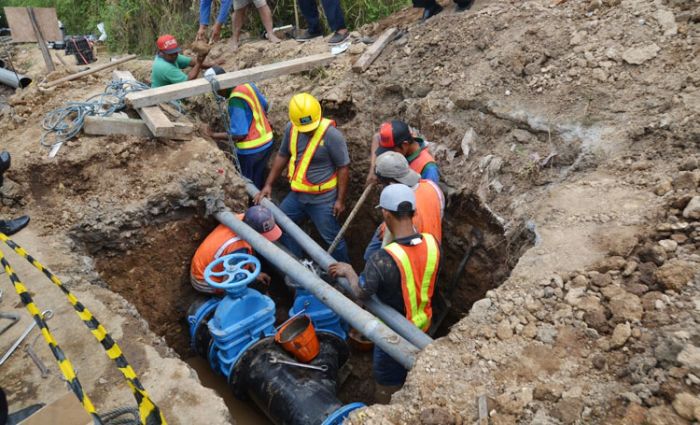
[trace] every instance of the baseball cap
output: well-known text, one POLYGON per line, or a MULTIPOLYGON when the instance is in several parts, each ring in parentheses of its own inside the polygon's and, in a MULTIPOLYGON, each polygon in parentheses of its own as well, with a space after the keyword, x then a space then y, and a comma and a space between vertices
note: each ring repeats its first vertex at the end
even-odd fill
POLYGON ((408 166, 409 164, 406 158, 400 153, 391 151, 388 151, 378 156, 376 161, 375 170, 376 173, 379 177, 391 179, 395 180, 410 187, 415 186, 420 180, 420 175, 408 166))
POLYGON ((379 131, 380 138, 379 145, 376 153, 379 155, 385 152, 390 151, 394 148, 399 146, 404 142, 411 142, 413 139, 409 126, 405 122, 398 120, 392 120, 381 124, 379 131))
POLYGON ((169 34, 160 36, 157 40, 157 46, 160 51, 166 54, 170 54, 177 53, 181 52, 182 50, 178 45, 177 41, 174 36, 169 34))
POLYGON ((267 208, 263 206, 253 206, 247 210, 244 216, 243 221, 267 239, 274 242, 281 237, 282 233, 281 229, 276 224, 271 211, 267 208))
POLYGON ((415 211, 416 199, 414 191, 406 185, 402 184, 392 184, 384 188, 381 193, 378 208, 382 208, 392 212, 404 212, 415 211))

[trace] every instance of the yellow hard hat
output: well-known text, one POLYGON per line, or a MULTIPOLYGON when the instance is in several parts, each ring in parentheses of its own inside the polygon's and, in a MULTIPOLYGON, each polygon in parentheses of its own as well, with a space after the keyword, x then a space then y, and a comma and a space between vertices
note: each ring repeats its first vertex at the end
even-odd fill
POLYGON ((314 130, 319 126, 321 119, 321 106, 319 102, 315 97, 308 93, 298 93, 291 98, 289 105, 289 119, 299 132, 309 132, 314 130))

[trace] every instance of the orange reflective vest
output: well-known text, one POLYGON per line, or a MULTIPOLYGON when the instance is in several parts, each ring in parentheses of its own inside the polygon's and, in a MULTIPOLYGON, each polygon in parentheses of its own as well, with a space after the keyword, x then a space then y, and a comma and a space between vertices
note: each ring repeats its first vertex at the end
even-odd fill
MULTIPOLYGON (((442 223, 445 201, 443 193, 439 186, 432 181, 427 179, 421 179, 414 191, 416 198, 416 211, 412 220, 415 230, 420 233, 428 233, 435 237, 440 244, 442 237, 442 223)), ((381 223, 379 233, 380 238, 383 238, 384 232, 386 228, 386 223, 381 223)))
POLYGON ((258 148, 273 140, 273 134, 272 129, 266 114, 258 97, 256 92, 250 84, 237 85, 228 99, 239 98, 245 101, 251 109, 253 117, 247 134, 244 140, 236 142, 236 147, 240 150, 248 150, 258 148))
POLYGON ((409 167, 418 173, 422 175, 422 172, 426 165, 436 162, 434 158, 428 150, 427 146, 424 146, 421 150, 417 157, 410 161, 409 167))
MULTIPOLYGON (((218 258, 239 250, 245 249, 249 255, 253 253, 252 247, 245 241, 223 224, 219 224, 205 239, 196 251, 192 260, 190 274, 199 281, 204 281, 204 271, 209 264, 218 258)), ((238 214, 238 219, 243 220, 243 214, 238 214)), ((220 271, 224 268, 215 271, 220 271)))
POLYGON ((440 252, 438 243, 433 236, 427 233, 423 233, 421 243, 414 245, 403 245, 395 242, 388 245, 384 248, 392 257, 400 270, 402 291, 407 320, 408 319, 423 331, 427 331, 430 327, 432 316, 432 307, 431 302, 437 277, 440 258, 440 252))
POLYGON ((432 180, 422 179, 418 182, 418 186, 414 192, 416 197, 416 213, 414 214, 413 223, 417 231, 423 233, 428 233, 435 237, 440 244, 442 237, 442 220, 445 200, 441 189, 432 180))
POLYGON ((312 159, 318 147, 324 145, 323 137, 330 126, 335 126, 335 122, 331 120, 323 118, 308 143, 300 159, 297 161, 298 152, 297 148, 299 133, 295 126, 291 126, 289 143, 290 155, 288 167, 288 177, 292 191, 306 193, 311 193, 318 194, 327 192, 336 188, 337 184, 337 173, 333 173, 331 177, 325 181, 320 183, 311 183, 307 177, 307 172, 312 159))

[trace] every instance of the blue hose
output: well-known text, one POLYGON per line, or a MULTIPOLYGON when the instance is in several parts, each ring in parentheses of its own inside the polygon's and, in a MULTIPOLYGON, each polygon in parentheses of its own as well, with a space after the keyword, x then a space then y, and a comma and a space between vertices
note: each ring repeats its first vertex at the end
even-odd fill
MULTIPOLYGON (((125 96, 130 93, 150 89, 150 86, 136 80, 120 80, 110 82, 103 93, 93 96, 83 102, 68 102, 66 106, 52 110, 45 115, 42 121, 43 133, 40 140, 41 146, 52 147, 58 143, 62 143, 77 136, 84 124, 85 116, 108 116, 125 108, 125 96), (52 143, 46 140, 51 136, 55 139, 52 143)), ((181 113, 182 108, 179 102, 174 101, 170 103, 181 113)))

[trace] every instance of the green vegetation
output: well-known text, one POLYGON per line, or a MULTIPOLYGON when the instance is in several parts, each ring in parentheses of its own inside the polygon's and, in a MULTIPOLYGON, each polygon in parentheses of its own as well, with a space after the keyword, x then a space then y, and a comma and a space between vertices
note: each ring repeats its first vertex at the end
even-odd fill
MULTIPOLYGON (((23 6, 46 7, 55 7, 59 18, 63 22, 67 34, 79 34, 98 33, 95 25, 104 21, 108 35, 108 44, 111 50, 119 52, 126 51, 143 54, 152 54, 155 50, 155 40, 160 33, 171 33, 184 43, 191 41, 198 25, 198 13, 199 1, 185 0, 0 0, 0 7, 19 7, 23 6)), ((341 0, 348 24, 351 29, 382 18, 410 4, 410 0, 341 0)), ((294 0, 267 0, 273 11, 275 25, 294 24, 294 0)), ((254 12, 250 17, 255 17, 251 22, 248 29, 254 34, 260 33, 262 27, 254 12)), ((218 11, 220 0, 214 0, 213 11, 218 11)), ((300 15, 301 26, 304 27, 303 19, 300 15)))

